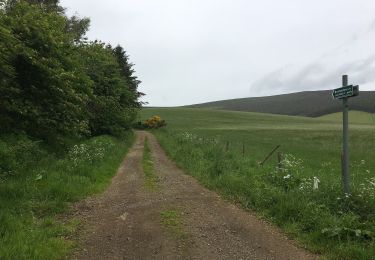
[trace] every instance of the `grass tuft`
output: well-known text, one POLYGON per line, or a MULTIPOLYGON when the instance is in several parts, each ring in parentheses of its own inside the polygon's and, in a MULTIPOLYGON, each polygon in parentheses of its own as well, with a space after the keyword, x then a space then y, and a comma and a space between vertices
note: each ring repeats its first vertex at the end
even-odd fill
POLYGON ((158 189, 158 179, 154 171, 154 166, 152 158, 151 151, 149 146, 147 137, 146 136, 144 143, 144 150, 142 163, 143 167, 143 171, 145 176, 144 185, 146 189, 150 191, 154 191, 158 189))
POLYGON ((167 210, 160 213, 162 221, 162 223, 173 236, 177 239, 184 239, 186 236, 185 232, 183 231, 181 213, 177 210, 167 210))

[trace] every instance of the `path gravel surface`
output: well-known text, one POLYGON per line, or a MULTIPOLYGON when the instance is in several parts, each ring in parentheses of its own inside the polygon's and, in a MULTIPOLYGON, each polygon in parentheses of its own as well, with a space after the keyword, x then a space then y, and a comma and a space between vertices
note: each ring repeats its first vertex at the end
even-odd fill
POLYGON ((317 259, 317 257, 302 249, 297 247, 274 227, 261 220, 251 213, 231 203, 224 200, 214 192, 208 190, 201 185, 193 178, 183 173, 166 155, 152 134, 143 131, 139 131, 134 145, 127 155, 108 189, 103 193, 80 202, 73 206, 73 215, 84 222, 79 240, 81 245, 79 249, 71 258, 76 259, 253 259, 317 259), (144 175, 142 169, 143 148, 145 138, 147 138, 152 154, 157 180, 157 189, 148 189, 144 181, 144 175))

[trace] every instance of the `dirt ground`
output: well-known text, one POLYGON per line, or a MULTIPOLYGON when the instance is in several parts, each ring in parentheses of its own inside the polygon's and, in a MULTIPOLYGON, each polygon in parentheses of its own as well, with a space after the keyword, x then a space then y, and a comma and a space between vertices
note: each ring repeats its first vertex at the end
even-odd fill
POLYGON ((317 257, 302 249, 298 248, 275 228, 246 211, 222 199, 215 193, 204 188, 193 178, 184 174, 166 155, 157 142, 154 136, 147 132, 139 131, 134 145, 127 155, 108 189, 103 193, 80 202, 73 206, 73 215, 84 223, 79 239, 81 246, 70 258, 75 259, 253 259, 316 259, 317 257), (148 189, 144 182, 144 175, 142 169, 143 146, 146 136, 151 149, 155 170, 158 180, 156 189, 148 189))

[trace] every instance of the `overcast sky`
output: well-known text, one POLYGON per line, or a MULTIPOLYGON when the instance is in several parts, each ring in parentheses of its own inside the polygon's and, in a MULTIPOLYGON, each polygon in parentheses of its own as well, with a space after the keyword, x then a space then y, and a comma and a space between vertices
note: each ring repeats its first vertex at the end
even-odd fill
POLYGON ((92 40, 99 39, 113 45, 120 44, 127 50, 131 60, 135 65, 136 74, 142 82, 139 89, 147 94, 144 99, 152 106, 168 106, 183 105, 225 99, 280 94, 308 90, 330 89, 341 86, 341 74, 349 74, 349 83, 359 84, 361 90, 375 90, 375 1, 370 0, 194 0, 61 0, 61 4, 66 7, 69 14, 77 14, 91 18, 91 28, 87 36, 92 40))

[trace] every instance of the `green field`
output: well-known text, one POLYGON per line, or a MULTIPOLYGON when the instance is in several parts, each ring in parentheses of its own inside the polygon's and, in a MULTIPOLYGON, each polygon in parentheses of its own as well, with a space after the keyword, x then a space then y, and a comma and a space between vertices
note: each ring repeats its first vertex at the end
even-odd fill
POLYGON ((160 115, 168 124, 166 128, 154 131, 161 144, 171 158, 182 168, 209 188, 217 191, 229 199, 239 202, 245 207, 256 211, 263 217, 283 228, 286 232, 312 251, 331 259, 371 259, 375 254, 374 240, 375 236, 375 162, 373 158, 375 151, 375 123, 368 121, 350 125, 350 134, 352 195, 344 196, 341 186, 341 121, 332 119, 296 117, 254 113, 223 111, 209 109, 169 108, 160 109, 152 108, 142 110, 142 120, 154 115, 160 115), (259 164, 276 145, 281 145, 280 150, 282 158, 281 168, 277 168, 277 157, 276 152, 262 168, 259 164))
MULTIPOLYGON (((369 113, 361 111, 350 111, 349 114, 349 122, 353 124, 362 124, 375 125, 375 114, 373 113, 369 113)), ((319 119, 332 122, 341 122, 342 120, 342 113, 338 112, 339 113, 335 113, 329 114, 319 117, 319 119)))

